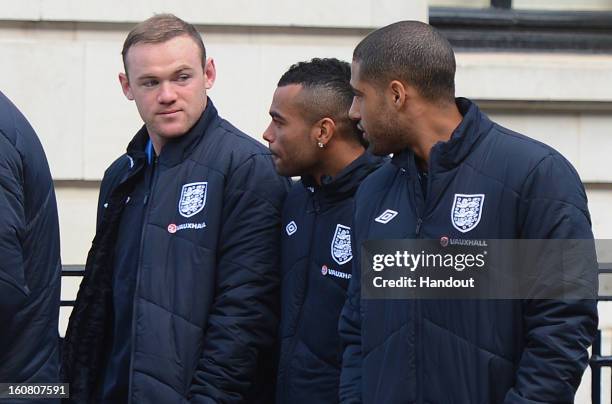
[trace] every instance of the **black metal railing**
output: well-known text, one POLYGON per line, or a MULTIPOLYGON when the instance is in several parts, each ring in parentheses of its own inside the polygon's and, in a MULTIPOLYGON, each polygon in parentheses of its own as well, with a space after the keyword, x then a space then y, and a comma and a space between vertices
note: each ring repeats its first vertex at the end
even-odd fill
MULTIPOLYGON (((592 354, 589 363, 591 369, 592 377, 591 394, 592 404, 601 404, 602 388, 601 378, 602 376, 602 368, 607 367, 612 368, 612 355, 601 355, 602 340, 601 330, 598 330, 595 340, 592 346, 592 354)), ((84 265, 64 265, 62 269, 62 277, 82 277, 84 274, 84 265)), ((601 263, 599 270, 600 275, 612 274, 612 263, 608 264, 601 263)), ((61 300, 61 306, 66 307, 70 307, 74 306, 75 300, 61 300)), ((612 295, 600 295, 597 301, 612 301, 612 295)), ((612 384, 612 375, 611 377, 611 386, 612 384)))
MULTIPOLYGON (((65 277, 83 277, 85 269, 84 265, 63 265, 61 273, 62 278, 65 277)), ((61 300, 60 305, 62 307, 70 307, 74 306, 75 300, 61 300)))
MULTIPOLYGON (((605 367, 612 368, 612 355, 602 355, 602 335, 601 330, 598 330, 595 340, 592 346, 592 353, 589 365, 590 365, 592 378, 591 393, 591 399, 593 404, 601 404, 602 389, 602 385, 601 381, 602 377, 602 368, 605 367)), ((612 263, 600 263, 599 272, 600 275, 612 274, 612 263)), ((598 301, 612 301, 612 295, 598 295, 598 301)), ((611 386, 612 384, 612 376, 611 378, 611 386)))

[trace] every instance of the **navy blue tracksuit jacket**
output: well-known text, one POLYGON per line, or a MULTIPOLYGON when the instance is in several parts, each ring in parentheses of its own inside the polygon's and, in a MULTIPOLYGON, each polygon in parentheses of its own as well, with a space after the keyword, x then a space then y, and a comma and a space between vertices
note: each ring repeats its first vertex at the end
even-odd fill
MULTIPOLYGON (((501 403, 571 403, 588 360, 587 350, 597 330, 596 301, 510 300, 360 300, 360 259, 356 254, 353 259, 353 276, 339 326, 345 346, 340 391, 341 403, 461 403, 478 404, 501 403)), ((457 103, 464 118, 448 142, 435 144, 430 155, 427 195, 423 195, 413 153, 407 150, 394 156, 393 160, 367 178, 357 192, 354 230, 356 246, 369 239, 439 238, 443 236, 462 239, 591 239, 592 235, 585 191, 575 170, 560 154, 548 146, 504 128, 491 121, 470 101, 458 98, 457 103), (452 219, 453 202, 466 195, 478 195, 480 220, 468 222, 452 219)))
MULTIPOLYGON (((0 382, 23 383, 57 383, 59 379, 59 342, 58 325, 61 278, 60 247, 58 218, 54 188, 46 157, 38 137, 26 119, 4 94, 0 93, 0 382)), ((51 404, 60 400, 47 399, 35 400, 30 398, 27 402, 42 402, 51 404)), ((5 398, 2 403, 14 402, 5 398)))
POLYGON ((98 228, 86 265, 86 270, 68 326, 63 353, 63 378, 71 384, 71 401, 81 403, 96 403, 105 367, 105 358, 110 342, 107 332, 113 321, 113 278, 115 246, 122 217, 134 195, 136 202, 146 204, 142 228, 135 229, 134 236, 140 239, 130 329, 130 364, 127 383, 129 403, 252 403, 258 400, 271 400, 273 372, 278 322, 279 253, 281 209, 288 185, 286 179, 277 176, 268 149, 220 117, 210 99, 204 113, 188 133, 167 143, 161 152, 151 182, 143 197, 134 194, 145 179, 147 132, 143 126, 128 147, 128 151, 107 169, 101 185, 98 228))
POLYGON ((289 193, 283 209, 283 224, 281 240, 281 291, 282 299, 281 332, 281 353, 277 384, 277 404, 322 403, 334 403, 338 401, 338 389, 342 349, 337 330, 338 318, 346 297, 346 291, 351 275, 352 252, 351 247, 352 223, 354 204, 353 196, 362 180, 381 164, 381 159, 365 152, 339 173, 335 178, 323 177, 322 186, 316 186, 311 179, 304 179, 299 183, 295 183, 289 193))

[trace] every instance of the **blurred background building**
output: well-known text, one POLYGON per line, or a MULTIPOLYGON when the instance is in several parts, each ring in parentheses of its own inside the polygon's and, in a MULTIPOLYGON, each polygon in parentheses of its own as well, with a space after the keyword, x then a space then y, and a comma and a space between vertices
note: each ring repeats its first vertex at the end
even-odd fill
MULTIPOLYGON (((210 95, 222 115, 258 140, 270 120, 267 113, 278 78, 291 64, 314 57, 337 57, 350 62, 353 48, 369 31, 398 20, 413 19, 431 22, 449 38, 457 53, 457 95, 474 99, 496 122, 552 145, 574 164, 586 186, 595 237, 612 239, 612 0, 309 0, 230 0, 224 1, 102 0, 0 0, 0 88, 24 112, 38 133, 45 148, 55 182, 60 216, 63 265, 84 265, 94 232, 98 188, 105 168, 123 152, 130 139, 142 124, 134 104, 124 98, 116 75, 122 70, 121 45, 132 26, 156 13, 170 12, 196 25, 202 32, 209 56, 215 59, 218 76, 210 95)), ((600 302, 601 327, 605 332, 604 352, 609 349, 608 329, 612 329, 612 309, 600 302)), ((64 278, 63 299, 74 299, 80 278, 64 278)), ((577 398, 578 403, 590 403, 590 378, 587 372, 577 398)), ((604 371, 604 402, 610 402, 610 374, 604 371)), ((64 330, 70 308, 63 308, 60 332, 64 330)))

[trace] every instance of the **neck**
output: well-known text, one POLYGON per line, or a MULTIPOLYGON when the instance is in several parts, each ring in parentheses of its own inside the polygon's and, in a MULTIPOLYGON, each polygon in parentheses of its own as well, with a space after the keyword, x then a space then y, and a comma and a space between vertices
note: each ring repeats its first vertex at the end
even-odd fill
POLYGON ((419 115, 413 120, 414 124, 414 141, 410 146, 417 157, 421 160, 426 170, 429 161, 431 150, 436 143, 449 141, 452 134, 462 121, 463 117, 459 111, 455 103, 442 105, 426 104, 421 110, 419 115))
POLYGON ((155 155, 159 156, 163 147, 166 143, 167 141, 161 137, 157 135, 151 134, 149 131, 149 134, 153 148, 155 152, 155 155))
POLYGON ((325 148, 320 151, 320 164, 311 174, 316 181, 317 185, 321 185, 321 178, 326 175, 328 176, 335 177, 342 170, 363 154, 366 150, 360 144, 353 142, 340 141, 336 142, 331 140, 325 148))

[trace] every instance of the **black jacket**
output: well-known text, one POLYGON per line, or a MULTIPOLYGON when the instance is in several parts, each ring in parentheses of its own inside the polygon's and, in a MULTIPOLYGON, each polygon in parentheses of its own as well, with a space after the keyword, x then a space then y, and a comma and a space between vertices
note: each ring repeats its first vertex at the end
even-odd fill
POLYGON ((337 330, 338 318, 346 297, 346 291, 351 274, 351 233, 354 204, 353 197, 361 181, 381 164, 382 160, 365 152, 333 178, 323 177, 322 186, 316 186, 312 180, 307 178, 293 185, 286 200, 283 211, 283 226, 281 238, 281 297, 281 350, 279 370, 277 381, 277 404, 322 403, 333 403, 338 401, 338 388, 342 350, 337 330))
MULTIPOLYGON (((353 277, 339 326, 345 345, 340 393, 344 403, 527 403, 571 403, 588 361, 587 349, 597 331, 596 301, 512 300, 360 300, 360 261, 357 255, 353 260, 353 277)), ((562 156, 548 146, 499 126, 491 121, 472 102, 459 98, 457 102, 464 119, 449 141, 433 147, 430 157, 428 191, 426 199, 422 193, 413 153, 405 150, 365 180, 356 195, 355 242, 358 247, 366 239, 428 238, 439 240, 443 236, 462 239, 592 239, 591 226, 584 189, 575 170, 562 156), (456 195, 485 195, 479 208, 480 221, 468 226, 452 219, 451 212, 456 195)))
POLYGON ((34 131, 26 119, 4 95, 0 94, 0 382, 25 383, 50 383, 59 381, 59 345, 58 324, 61 278, 60 247, 58 219, 54 188, 47 161, 42 147, 34 131))
MULTIPOLYGON (((148 197, 143 229, 133 229, 142 233, 133 314, 129 400, 134 403, 164 402, 223 403, 250 402, 262 386, 257 378, 271 377, 266 372, 271 359, 265 355, 273 352, 278 321, 279 247, 280 214, 288 183, 276 174, 267 149, 219 117, 211 100, 200 119, 188 133, 166 144, 160 154, 148 197)), ((88 257, 86 271, 68 327, 63 358, 63 373, 70 383, 73 401, 89 403, 100 380, 105 343, 103 331, 109 327, 110 288, 112 283, 112 254, 118 223, 126 200, 135 184, 143 179, 147 133, 144 127, 129 145, 127 155, 118 159, 106 172, 101 186, 98 230, 88 257)))

